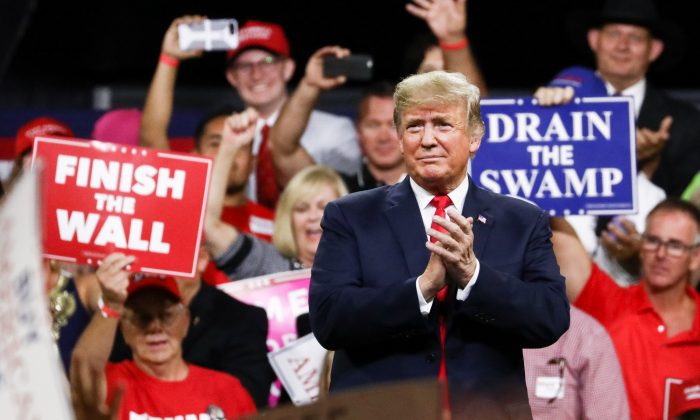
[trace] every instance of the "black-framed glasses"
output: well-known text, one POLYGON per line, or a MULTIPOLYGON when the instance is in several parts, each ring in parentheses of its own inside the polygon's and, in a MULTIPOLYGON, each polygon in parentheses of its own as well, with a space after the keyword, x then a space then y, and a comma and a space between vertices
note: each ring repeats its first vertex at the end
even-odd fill
POLYGON ((548 401, 548 405, 556 401, 564 386, 564 375, 566 364, 566 360, 563 356, 550 359, 547 363, 549 365, 558 365, 558 377, 559 377, 557 389, 553 395, 548 401))
POLYGON ((673 240, 664 241, 660 238, 653 235, 643 234, 641 236, 642 240, 641 247, 642 251, 657 252, 660 247, 665 247, 668 255, 675 257, 681 257, 687 252, 698 246, 698 243, 688 245, 678 240, 673 240))
POLYGON ((253 72, 256 69, 261 72, 266 74, 271 72, 275 67, 279 63, 284 59, 273 55, 268 55, 261 60, 254 62, 235 62, 230 65, 230 67, 233 71, 242 76, 250 76, 253 72))
POLYGON ((158 319, 163 327, 170 327, 179 319, 185 308, 185 307, 182 303, 178 303, 162 310, 156 313, 146 312, 138 312, 130 310, 124 313, 123 318, 126 321, 137 328, 145 331, 155 319, 158 319))

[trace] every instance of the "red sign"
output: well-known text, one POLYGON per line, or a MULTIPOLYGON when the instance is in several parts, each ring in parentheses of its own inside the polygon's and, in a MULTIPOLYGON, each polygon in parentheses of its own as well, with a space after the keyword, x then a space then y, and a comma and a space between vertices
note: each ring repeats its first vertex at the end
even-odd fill
POLYGON ((34 141, 33 162, 41 161, 44 168, 42 176, 44 236, 44 255, 49 258, 98 266, 105 256, 113 252, 120 252, 137 257, 130 270, 150 273, 188 277, 194 277, 202 233, 212 163, 209 158, 187 154, 100 142, 39 137, 34 141))

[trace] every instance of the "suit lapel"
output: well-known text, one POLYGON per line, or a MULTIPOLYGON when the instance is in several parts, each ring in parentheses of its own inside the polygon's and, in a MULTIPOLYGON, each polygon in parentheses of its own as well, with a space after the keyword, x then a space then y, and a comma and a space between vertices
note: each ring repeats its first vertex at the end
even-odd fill
POLYGON ((489 201, 488 193, 478 188, 470 177, 469 180, 469 187, 462 214, 464 217, 473 217, 474 251, 477 258, 481 258, 489 237, 490 233, 495 221, 492 215, 489 211, 489 201))
POLYGON ((425 270, 429 256, 429 252, 425 246, 427 238, 419 208, 409 182, 409 178, 407 176, 403 181, 388 190, 384 214, 390 226, 400 245, 410 276, 419 276, 425 270))
POLYGON ((190 303, 189 307, 191 319, 189 329, 182 345, 183 347, 183 353, 190 347, 192 343, 195 343, 204 330, 202 326, 207 324, 209 321, 209 311, 213 309, 208 304, 212 303, 211 295, 213 294, 213 290, 208 286, 202 282, 199 290, 190 303))

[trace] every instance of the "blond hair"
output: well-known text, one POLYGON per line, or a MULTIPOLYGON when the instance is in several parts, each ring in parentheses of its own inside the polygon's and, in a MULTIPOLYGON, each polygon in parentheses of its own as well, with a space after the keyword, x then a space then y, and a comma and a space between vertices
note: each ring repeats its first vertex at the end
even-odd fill
POLYGON ((294 206, 302 200, 307 200, 318 194, 322 187, 328 186, 340 197, 347 194, 347 188, 338 174, 330 168, 322 165, 314 165, 305 168, 295 175, 286 186, 280 197, 276 210, 272 243, 281 254, 289 258, 298 258, 298 252, 292 222, 292 214, 294 206))
POLYGON ((401 121, 403 113, 412 108, 423 106, 457 104, 461 106, 467 112, 469 133, 480 137, 484 131, 484 125, 480 111, 480 93, 479 88, 469 82, 462 73, 452 73, 439 70, 410 76, 404 79, 398 84, 394 93, 395 108, 394 113, 394 122, 397 129, 401 130, 401 121))

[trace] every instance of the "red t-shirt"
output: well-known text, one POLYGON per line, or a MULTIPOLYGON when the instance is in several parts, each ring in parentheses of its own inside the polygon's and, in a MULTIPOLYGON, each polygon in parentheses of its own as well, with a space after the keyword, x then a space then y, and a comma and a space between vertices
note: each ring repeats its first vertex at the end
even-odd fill
MULTIPOLYGON (((270 242, 272 238, 274 221, 274 212, 261 205, 248 200, 244 206, 223 206, 221 219, 225 222, 233 226, 241 232, 250 234, 266 241, 270 242)), ((215 286, 222 283, 226 283, 232 281, 224 273, 218 270, 212 261, 203 274, 203 280, 208 284, 215 286)))
POLYGON ((206 414, 210 405, 214 405, 222 409, 227 420, 250 414, 255 414, 256 410, 252 398, 235 377, 224 373, 188 364, 189 371, 186 379, 179 381, 163 381, 147 374, 137 367, 133 360, 118 363, 109 363, 106 368, 108 391, 108 401, 112 400, 117 385, 121 383, 126 386, 121 404, 120 419, 125 420, 136 418, 142 419, 187 418, 202 418, 199 414, 206 414))
POLYGON ((604 272, 594 264, 591 274, 586 285, 574 304, 594 317, 606 327, 614 344, 622 369, 633 419, 659 419, 663 417, 666 381, 670 378, 685 380, 700 376, 700 295, 688 285, 687 292, 695 301, 696 307, 692 329, 678 334, 672 337, 667 337, 665 324, 650 302, 641 284, 626 288, 620 287, 604 272))

